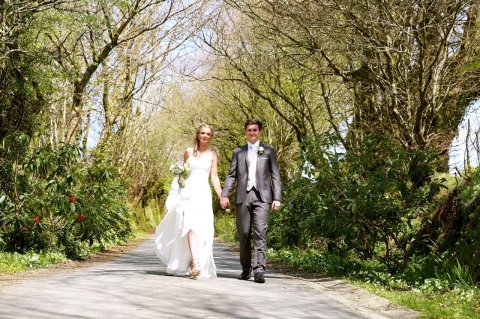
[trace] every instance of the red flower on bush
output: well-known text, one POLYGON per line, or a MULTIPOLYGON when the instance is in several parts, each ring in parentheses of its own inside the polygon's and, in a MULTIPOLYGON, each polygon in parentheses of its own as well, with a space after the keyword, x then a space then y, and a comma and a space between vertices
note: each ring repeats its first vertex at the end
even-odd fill
POLYGON ((40 217, 39 216, 35 216, 33 219, 33 220, 35 223, 39 223, 40 221, 40 217))
POLYGON ((73 202, 71 203, 76 202, 76 197, 72 196, 69 197, 70 202, 73 202))
POLYGON ((85 220, 85 216, 81 214, 78 214, 76 217, 76 221, 79 222, 81 222, 85 220))

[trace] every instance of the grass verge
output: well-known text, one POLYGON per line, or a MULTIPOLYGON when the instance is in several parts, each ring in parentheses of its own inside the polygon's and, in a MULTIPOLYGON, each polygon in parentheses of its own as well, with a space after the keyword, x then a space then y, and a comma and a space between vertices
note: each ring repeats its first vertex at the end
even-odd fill
MULTIPOLYGON (((50 251, 34 252, 30 251, 22 254, 18 253, 0 252, 0 277, 9 277, 9 275, 17 274, 31 270, 45 268, 53 265, 70 262, 63 252, 55 251, 50 251)), ((128 240, 128 243, 120 240, 113 242, 102 244, 95 244, 90 247, 86 245, 82 249, 82 260, 78 262, 68 264, 72 267, 80 266, 83 261, 86 264, 93 261, 105 261, 117 256, 125 251, 131 246, 133 247, 137 242, 142 240, 146 236, 148 232, 139 230, 133 233, 128 240)))
POLYGON ((59 252, 28 252, 24 254, 14 253, 0 252, 0 274, 11 274, 30 269, 42 268, 47 266, 53 264, 66 261, 67 259, 63 253, 59 252))
MULTIPOLYGON (((444 279, 434 278, 416 281, 401 275, 393 276, 382 270, 379 265, 363 262, 359 260, 331 255, 320 254, 313 249, 309 250, 291 249, 271 249, 267 252, 269 260, 291 269, 299 270, 303 273, 309 273, 315 276, 321 275, 335 277, 387 299, 397 304, 417 311, 421 314, 420 318, 427 319, 480 319, 480 287, 472 285, 467 285, 462 281, 449 281, 444 279)), ((216 236, 222 240, 231 243, 236 243, 235 216, 226 214, 215 215, 215 226, 216 236)))
POLYGON ((419 289, 413 288, 408 291, 398 291, 356 281, 352 284, 354 284, 380 296, 384 297, 397 304, 416 310, 422 314, 420 318, 437 319, 451 319, 455 318, 462 319, 476 319, 480 318, 480 292, 478 288, 455 289, 441 292, 423 292, 419 289))

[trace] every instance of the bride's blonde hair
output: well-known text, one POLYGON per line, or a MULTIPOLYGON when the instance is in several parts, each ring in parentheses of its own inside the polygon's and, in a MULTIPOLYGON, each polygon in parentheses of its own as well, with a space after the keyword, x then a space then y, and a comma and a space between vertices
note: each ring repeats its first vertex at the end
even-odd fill
POLYGON ((199 137, 200 132, 203 128, 207 128, 210 129, 211 133, 211 137, 215 136, 214 135, 214 130, 212 126, 208 124, 202 124, 197 128, 194 141, 194 145, 193 156, 195 156, 197 155, 200 142, 199 137))

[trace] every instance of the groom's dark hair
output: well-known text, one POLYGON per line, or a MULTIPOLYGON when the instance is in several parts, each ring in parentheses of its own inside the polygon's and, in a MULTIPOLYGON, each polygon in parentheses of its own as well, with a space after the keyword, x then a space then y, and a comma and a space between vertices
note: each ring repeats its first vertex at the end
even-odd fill
POLYGON ((246 130, 247 126, 252 125, 257 125, 260 132, 262 129, 262 122, 258 119, 248 119, 245 123, 244 127, 246 130))

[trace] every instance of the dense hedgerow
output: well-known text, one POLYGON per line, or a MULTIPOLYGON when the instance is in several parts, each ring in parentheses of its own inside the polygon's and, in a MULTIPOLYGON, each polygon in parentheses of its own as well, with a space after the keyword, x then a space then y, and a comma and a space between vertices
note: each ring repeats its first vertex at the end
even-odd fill
POLYGON ((106 160, 99 157, 92 157, 87 160, 78 147, 70 145, 64 145, 56 149, 47 145, 30 152, 28 150, 30 139, 23 134, 15 133, 6 137, 0 151, 3 187, 0 191, 0 250, 13 252, 38 251, 54 248, 63 250, 68 257, 77 258, 81 256, 84 243, 91 245, 96 242, 103 242, 127 237, 131 231, 130 213, 125 204, 127 184, 123 181, 117 169, 106 160))

